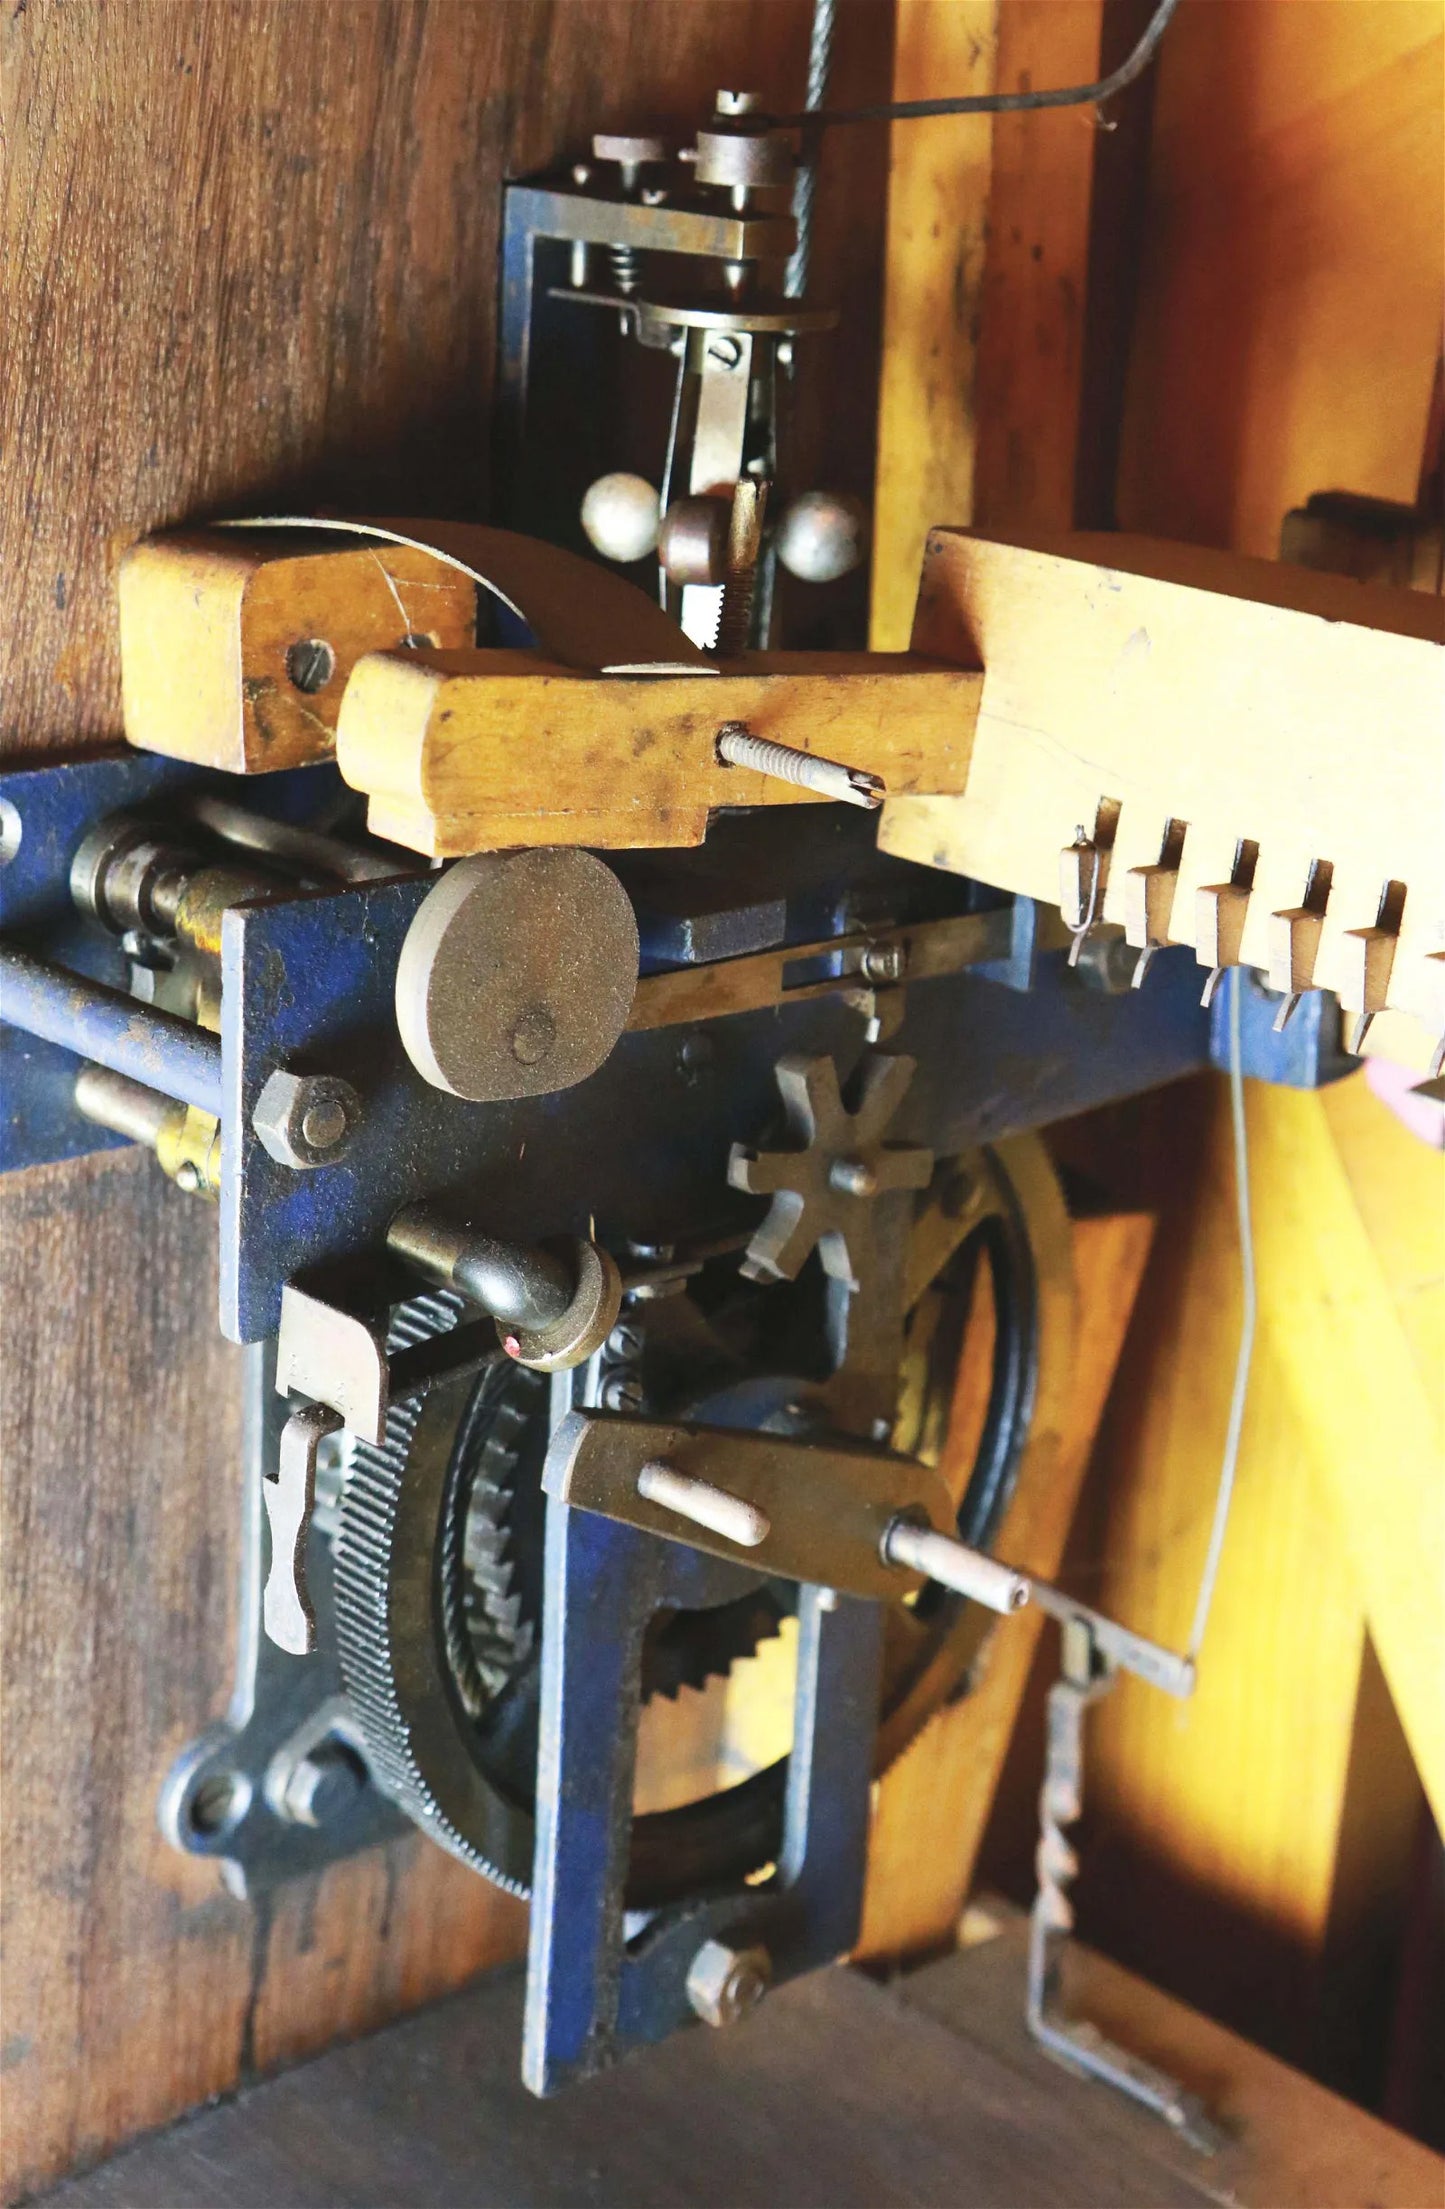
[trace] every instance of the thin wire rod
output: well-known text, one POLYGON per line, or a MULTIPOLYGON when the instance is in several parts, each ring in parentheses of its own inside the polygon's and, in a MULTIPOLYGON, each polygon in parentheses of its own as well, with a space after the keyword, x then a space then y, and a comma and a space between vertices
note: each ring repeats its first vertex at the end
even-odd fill
POLYGON ((1103 103, 1131 85, 1150 64, 1180 0, 1161 0, 1132 54, 1108 76, 1085 85, 1024 92, 982 94, 886 104, 846 110, 822 109, 760 118, 775 127, 820 129, 836 125, 877 120, 902 120, 973 114, 1019 112, 1103 103))
POLYGON ((1229 972, 1229 1081, 1242 1287, 1241 1326, 1227 1431, 1208 1551, 1202 1573, 1187 1653, 1190 1663, 1197 1662, 1214 1597, 1235 1484, 1250 1379, 1257 1320, 1257 1276, 1251 1213, 1248 1144, 1243 1088, 1240 999, 1244 969, 1236 966, 1229 972))
MULTIPOLYGON (((792 207, 797 242, 785 268, 784 293, 789 298, 801 298, 807 291, 814 206, 817 192, 819 147, 811 127, 804 142, 803 157, 795 176, 792 207)), ((814 0, 805 94, 805 112, 811 117, 822 111, 831 70, 837 0, 814 0)))

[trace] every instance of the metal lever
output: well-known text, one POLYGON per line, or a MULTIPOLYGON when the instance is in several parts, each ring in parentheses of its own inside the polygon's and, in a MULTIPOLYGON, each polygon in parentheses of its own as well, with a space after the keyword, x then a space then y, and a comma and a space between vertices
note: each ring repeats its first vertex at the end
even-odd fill
POLYGON ((1068 1889, 1078 1872, 1078 1855, 1064 1833, 1082 1814, 1083 1714, 1113 1687, 1121 1670, 1127 1670, 1183 1700, 1194 1691, 1194 1667, 1191 1661, 1120 1627, 1043 1582, 1032 1581, 1034 1599, 1062 1623, 1062 1671, 1048 1698, 1046 1770, 1040 1801, 1040 1837, 1036 1854, 1037 1892, 1030 1920, 1026 2009, 1028 2029, 1044 2050, 1066 2066, 1110 2085, 1155 2114, 1202 2153, 1215 2153, 1224 2141, 1199 2098, 1185 2090, 1176 2079, 1114 2043, 1088 2021, 1065 2018, 1059 2001, 1062 1959, 1075 1919, 1068 1889))
POLYGON ((263 1621, 267 1635, 276 1646, 293 1655, 309 1655, 316 1647, 315 1615, 306 1584, 305 1552, 315 1494, 318 1443, 344 1424, 335 1410, 314 1402, 294 1410, 283 1429, 275 1471, 266 1470, 263 1490, 270 1530, 270 1561, 263 1597, 263 1621))
POLYGON ((801 1441, 760 1431, 723 1429, 574 1410, 556 1428, 543 1471, 543 1489, 558 1501, 780 1577, 860 1596, 896 1600, 929 1577, 1004 1614, 1020 1609, 1029 1600, 1029 1578, 940 1530, 953 1516, 952 1498, 936 1472, 920 1463, 840 1440, 801 1441))

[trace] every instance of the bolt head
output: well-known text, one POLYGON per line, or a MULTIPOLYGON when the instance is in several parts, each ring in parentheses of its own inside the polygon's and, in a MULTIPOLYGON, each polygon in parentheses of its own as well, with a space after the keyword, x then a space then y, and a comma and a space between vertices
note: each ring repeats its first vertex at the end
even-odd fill
POLYGON ((299 1171, 334 1163, 345 1151, 362 1117, 362 1101, 352 1085, 339 1077, 299 1075, 280 1068, 266 1080, 253 1112, 252 1127, 263 1148, 279 1163, 299 1171))
POLYGON ((1075 964, 1075 971, 1085 986, 1108 995, 1125 995, 1132 987, 1140 952, 1128 944, 1121 932, 1113 928, 1098 927, 1083 939, 1075 964))
POLYGON ((527 1007, 521 1014, 512 1031, 509 1044, 512 1055, 522 1065, 537 1065, 550 1053, 557 1039, 557 1024, 551 1010, 539 1003, 527 1007))
POLYGON ((297 1761, 284 1787, 281 1806, 288 1820, 316 1828, 333 1822, 354 1805, 366 1783, 366 1769, 356 1752, 340 1740, 328 1740, 297 1761))
POLYGON ((736 2022, 758 2005, 771 1984, 771 1960, 765 1947, 757 1946, 739 1950, 720 1940, 707 1940, 698 1950, 687 1975, 686 1990, 691 2006, 702 2021, 717 2028, 736 2022))
POLYGON ((864 950, 861 962, 863 978, 872 984, 891 985, 901 981, 906 970, 906 955, 904 945, 895 942, 871 945, 864 950))
POLYGON ((348 1124, 346 1110, 336 1098, 328 1096, 314 1102, 304 1109, 301 1120, 301 1130, 304 1140, 311 1148, 321 1151, 333 1149, 345 1136, 348 1124))
POLYGON ((829 1170, 829 1185, 836 1193, 867 1200, 876 1194, 878 1185, 876 1171, 862 1158, 841 1158, 835 1160, 829 1170))
POLYGON ((634 1414, 642 1409, 644 1402, 644 1391, 640 1380, 635 1373, 625 1371, 613 1374, 604 1382, 601 1393, 602 1408, 616 1412, 634 1414))

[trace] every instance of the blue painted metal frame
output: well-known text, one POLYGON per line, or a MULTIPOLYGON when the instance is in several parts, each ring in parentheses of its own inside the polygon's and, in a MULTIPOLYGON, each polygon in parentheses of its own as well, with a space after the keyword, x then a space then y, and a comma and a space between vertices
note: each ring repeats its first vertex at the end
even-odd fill
POLYGON ((1283 1001, 1281 994, 1267 988, 1253 970, 1235 967, 1225 974, 1210 1006, 1210 1055, 1212 1064, 1227 1071, 1230 1062, 1229 992, 1239 989, 1241 1058, 1244 1074, 1280 1086, 1310 1090, 1326 1085, 1355 1071, 1362 1062, 1344 1050, 1342 1017, 1338 998, 1323 990, 1305 991, 1283 1031, 1275 1032, 1273 1025, 1283 1001))
POLYGON ((768 1948, 775 1983, 845 1956, 856 1940, 866 1857, 873 1748, 881 1678, 882 1606, 805 1587, 800 1591, 798 1673, 782 1849, 773 1879, 652 1912, 640 1928, 630 1927, 625 1909, 644 1631, 657 1607, 708 1608, 744 1592, 754 1577, 709 1557, 549 1499, 547 1520, 537 1827, 522 2074, 533 2092, 548 2095, 693 2021, 685 1980, 698 1947, 709 1938, 768 1948))
MULTIPOLYGON (((81 916, 71 900, 68 875, 83 836, 109 813, 123 809, 142 811, 205 788, 243 797, 249 806, 285 819, 304 820, 341 787, 334 769, 324 767, 244 779, 135 751, 119 751, 73 761, 0 772, 0 801, 19 825, 19 844, 0 870, 0 932, 24 949, 88 979, 125 990, 129 965, 118 940, 81 916)), ((79 1061, 71 1051, 0 1024, 0 1173, 121 1146, 127 1139, 95 1125, 74 1111, 73 1088, 79 1061)))
MULTIPOLYGON (((128 964, 118 942, 84 921, 71 900, 68 877, 75 852, 86 833, 109 812, 175 794, 204 780, 199 770, 134 752, 41 768, 13 769, 0 776, 0 801, 13 810, 19 825, 19 846, 0 872, 0 930, 26 949, 90 979, 124 990, 128 981, 128 964)), ((0 1171, 8 1171, 119 1146, 127 1140, 81 1118, 72 1105, 78 1059, 61 1047, 0 1024, 0 1171)))
POLYGON ((230 910, 222 928, 223 1118, 221 1212, 221 1325, 232 1340, 254 1340, 276 1330, 282 1286, 304 1269, 378 1244, 399 1207, 423 1195, 485 1222, 489 1231, 530 1241, 586 1233, 592 1218, 602 1239, 674 1240, 681 1225, 738 1230, 756 1218, 757 1203, 727 1189, 730 1144, 776 1110, 773 1064, 781 1049, 833 1054, 846 1069, 862 1047, 862 1021, 841 998, 810 1000, 781 1016, 766 1011, 708 1024, 702 1057, 686 1048, 701 1031, 688 1027, 625 1035, 605 1065, 585 1083, 558 1094, 506 1104, 475 1106, 433 1088, 411 1069, 393 1014, 395 970, 406 931, 431 882, 424 876, 230 910), (251 1114, 264 1079, 277 1067, 338 1074, 354 1083, 363 1100, 363 1120, 344 1158, 333 1166, 297 1173, 271 1159, 252 1133, 251 1114))

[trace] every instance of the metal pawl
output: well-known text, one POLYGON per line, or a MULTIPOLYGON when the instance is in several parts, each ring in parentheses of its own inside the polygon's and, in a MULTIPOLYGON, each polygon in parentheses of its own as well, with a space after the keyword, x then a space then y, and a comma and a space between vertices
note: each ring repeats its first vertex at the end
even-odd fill
POLYGON ((315 1612, 307 1588, 304 1559, 314 1501, 318 1445, 324 1437, 341 1429, 339 1414, 323 1404, 306 1404, 293 1411, 283 1429, 276 1467, 266 1469, 264 1495, 271 1536, 271 1559, 263 1596, 263 1618, 267 1635, 277 1647, 293 1655, 309 1655, 316 1646, 315 1612))

